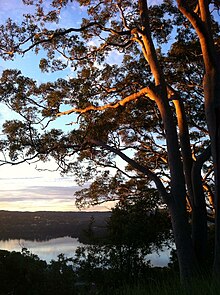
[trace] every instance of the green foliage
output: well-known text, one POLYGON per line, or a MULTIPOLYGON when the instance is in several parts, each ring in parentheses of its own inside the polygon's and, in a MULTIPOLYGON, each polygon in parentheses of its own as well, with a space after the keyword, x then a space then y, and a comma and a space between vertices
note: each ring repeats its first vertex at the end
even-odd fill
MULTIPOLYGON (((6 59, 13 59, 16 54, 24 54, 32 50, 43 50, 46 56, 42 58, 39 65, 42 71, 58 71, 69 65, 75 72, 73 77, 39 85, 29 77, 23 77, 19 71, 11 70, 4 71, 0 83, 1 101, 20 114, 28 123, 16 124, 20 131, 20 143, 15 141, 15 122, 7 122, 4 128, 6 139, 1 146, 5 153, 9 149, 10 157, 13 161, 31 156, 35 159, 46 160, 50 155, 55 158, 60 169, 65 173, 74 173, 80 184, 98 175, 98 179, 102 178, 99 168, 108 167, 120 170, 115 159, 115 155, 91 143, 91 139, 101 141, 121 152, 129 154, 131 158, 152 170, 156 170, 156 176, 166 183, 165 188, 169 193, 170 187, 170 178, 166 147, 166 135, 156 103, 143 95, 122 106, 95 111, 80 112, 78 119, 70 119, 70 123, 77 121, 72 130, 66 134, 46 129, 60 111, 69 108, 81 110, 89 106, 98 107, 110 104, 111 106, 146 87, 157 93, 151 69, 141 47, 142 22, 137 1, 49 1, 51 5, 44 5, 44 1, 23 1, 28 5, 34 5, 35 12, 24 16, 24 22, 18 24, 10 20, 0 27, 0 55, 6 59), (73 24, 70 28, 59 26, 59 17, 70 5, 83 8, 84 14, 80 25, 73 24), (111 61, 114 53, 118 53, 119 60, 111 61), (37 125, 44 128, 40 131, 35 129, 37 125), (67 61, 61 62, 60 55, 67 61)), ((204 113, 202 81, 204 70, 198 37, 190 24, 180 12, 173 1, 163 1, 160 5, 149 6, 150 30, 154 41, 158 62, 163 72, 166 83, 181 93, 181 99, 184 101, 188 127, 191 131, 191 144, 194 148, 193 153, 195 157, 199 156, 209 143, 204 113)), ((215 45, 219 47, 219 27, 214 14, 211 18, 215 45)), ((134 175, 141 181, 141 173, 129 165, 130 172, 129 177, 134 175)), ((101 194, 100 198, 94 195, 94 201, 88 201, 88 205, 104 201, 101 194)), ((78 198, 78 205, 85 205, 84 192, 82 198, 78 198)), ((204 179, 210 186, 212 183, 212 176, 204 179)), ((107 196, 107 200, 114 199, 115 193, 107 196)), ((208 162, 209 169, 213 163, 208 162)), ((173 106, 173 117, 176 116, 173 106)))
MULTIPOLYGON (((27 249, 23 249, 22 253, 0 250, 0 275, 1 281, 0 290, 0 294, 31 295, 48 295, 52 294, 57 295, 64 294, 69 295, 92 294, 123 295, 160 294, 164 295, 173 294, 178 294, 185 295, 190 293, 194 295, 203 294, 219 295, 219 282, 213 282, 207 277, 202 280, 194 280, 187 290, 179 283, 176 273, 166 268, 150 268, 146 264, 145 268, 144 277, 139 277, 138 281, 130 280, 124 280, 120 270, 111 266, 103 267, 104 260, 105 255, 108 255, 108 251, 101 250, 100 246, 95 246, 86 253, 85 249, 79 248, 76 253, 77 259, 68 259, 62 254, 59 255, 57 260, 47 264, 39 259, 36 255, 31 254, 27 249), (78 260, 84 256, 85 259, 78 260), (74 269, 71 267, 73 262, 74 269)), ((144 269, 139 269, 140 273, 144 269)))
MULTIPOLYGON (((180 286, 177 279, 178 271, 174 267, 164 268, 151 267, 145 255, 159 249, 163 246, 170 237, 170 221, 165 210, 158 210, 148 215, 150 207, 146 198, 135 202, 126 202, 117 206, 113 211, 108 224, 108 236, 101 240, 96 240, 96 244, 80 247, 76 251, 74 258, 67 258, 64 254, 60 254, 56 260, 52 260, 49 264, 41 260, 35 255, 31 253, 24 247, 21 253, 0 250, 0 294, 7 294, 10 292, 16 295, 35 295, 51 294, 58 295, 63 294, 68 295, 109 294, 143 294, 147 293, 152 294, 185 294, 185 290, 180 286)), ((213 284, 211 287, 207 277, 203 282, 199 281, 192 286, 192 294, 206 294, 205 292, 209 292, 208 294, 218 294, 218 285, 213 284)), ((92 231, 96 221, 92 217, 89 226, 89 234, 94 238, 92 231)))
POLYGON ((72 265, 72 259, 67 258, 62 254, 60 254, 57 261, 52 260, 48 266, 47 271, 47 275, 46 279, 48 283, 47 284, 47 289, 46 294, 57 294, 65 294, 63 295, 75 294, 75 286, 76 278, 72 265))

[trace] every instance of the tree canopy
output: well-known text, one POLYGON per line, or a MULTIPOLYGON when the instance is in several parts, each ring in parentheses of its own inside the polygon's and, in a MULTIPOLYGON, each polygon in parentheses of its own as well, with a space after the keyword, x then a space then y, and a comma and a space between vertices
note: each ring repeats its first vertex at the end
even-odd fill
POLYGON ((189 279, 196 270, 204 269, 203 261, 206 254, 207 228, 207 217, 211 220, 215 219, 216 235, 214 274, 220 274, 220 217, 219 213, 220 183, 219 139, 220 135, 219 108, 220 93, 219 88, 220 71, 218 59, 219 53, 219 1, 198 0, 194 1, 166 0, 154 5, 149 5, 147 0, 129 1, 67 1, 62 0, 47 1, 22 1, 28 5, 35 5, 35 13, 24 15, 24 21, 19 24, 10 19, 0 27, 0 54, 2 58, 12 60, 31 51, 39 55, 39 67, 44 72, 62 71, 69 66, 73 71, 72 77, 59 79, 53 82, 39 84, 29 77, 24 77, 19 70, 4 70, 0 82, 1 101, 21 115, 22 120, 6 121, 3 127, 5 138, 0 142, 3 155, 9 155, 10 159, 2 162, 18 162, 36 159, 45 161, 52 156, 63 173, 74 173, 79 183, 93 179, 91 186, 77 194, 77 204, 93 204, 114 199, 124 199, 151 195, 149 190, 156 188, 161 198, 151 199, 155 206, 162 203, 168 207, 171 218, 179 262, 181 279, 189 279), (72 4, 83 10, 85 15, 79 24, 74 22, 69 26, 59 27, 59 18, 72 4), (51 129, 49 124, 59 117, 69 115, 70 132, 65 132, 61 129, 51 129), (124 166, 119 158, 126 162, 124 166))

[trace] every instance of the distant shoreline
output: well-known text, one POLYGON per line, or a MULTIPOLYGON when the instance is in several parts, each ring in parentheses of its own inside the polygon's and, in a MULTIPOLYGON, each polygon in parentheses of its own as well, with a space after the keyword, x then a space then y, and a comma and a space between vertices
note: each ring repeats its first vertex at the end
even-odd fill
POLYGON ((87 242, 86 232, 88 229, 90 222, 94 219, 92 227, 96 235, 99 236, 103 235, 106 230, 107 221, 111 215, 110 211, 72 211, 37 211, 33 212, 27 211, 14 211, 0 210, 0 240, 15 239, 44 240, 48 240, 54 238, 68 236, 77 238, 83 243, 87 242))

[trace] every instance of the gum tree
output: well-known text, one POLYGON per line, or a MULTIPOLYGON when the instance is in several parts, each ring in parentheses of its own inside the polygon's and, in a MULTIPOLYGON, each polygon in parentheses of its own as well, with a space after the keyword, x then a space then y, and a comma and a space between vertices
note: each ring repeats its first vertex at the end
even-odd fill
MULTIPOLYGON (((38 85, 34 80, 22 76, 20 72, 15 70, 8 70, 3 73, 1 80, 1 100, 22 116, 23 120, 8 121, 4 125, 4 132, 7 137, 2 143, 2 150, 8 150, 12 161, 38 158, 45 161, 52 155, 64 173, 74 172, 80 181, 85 181, 97 174, 97 179, 88 190, 84 190, 78 195, 84 199, 96 187, 96 201, 112 199, 116 195, 122 197, 135 195, 134 185, 129 182, 128 178, 139 180, 147 186, 156 187, 170 214, 182 280, 190 280, 196 271, 204 269, 204 259, 206 251, 207 228, 207 199, 210 209, 215 212, 216 238, 214 272, 219 275, 219 164, 218 153, 219 140, 218 103, 219 67, 218 63, 219 33, 218 22, 214 19, 218 6, 218 1, 165 1, 160 5, 148 7, 147 0, 131 1, 59 1, 53 0, 49 11, 43 0, 36 3, 36 14, 24 16, 25 20, 20 26, 9 19, 6 24, 1 26, 0 52, 3 59, 13 59, 18 54, 24 54, 32 50, 36 53, 45 52, 48 56, 41 58, 39 65, 42 71, 59 71, 69 66, 75 69, 74 77, 38 85), (59 22, 59 14, 72 3, 87 10, 80 26, 62 27, 53 24, 59 22), (57 129, 46 129, 54 119, 69 114, 72 128, 67 134, 57 129), (112 168, 118 171, 112 179, 108 172, 99 172, 98 167, 112 168), (128 166, 127 170, 115 161, 115 157, 123 159, 128 166), (44 124, 43 130, 35 129, 36 124, 44 124), (212 164, 209 160, 211 155, 214 169, 214 184, 212 164), (190 223, 187 208, 191 213, 192 218, 190 223), (111 61, 117 55, 116 62, 111 61)), ((23 0, 27 4, 33 4, 33 1, 23 0)))

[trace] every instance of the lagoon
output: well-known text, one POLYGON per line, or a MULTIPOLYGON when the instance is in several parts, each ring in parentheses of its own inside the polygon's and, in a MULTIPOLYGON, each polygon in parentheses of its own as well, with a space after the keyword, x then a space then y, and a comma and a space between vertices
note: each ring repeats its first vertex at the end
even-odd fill
MULTIPOLYGON (((57 256, 62 253, 69 258, 74 256, 76 250, 78 246, 82 246, 85 244, 80 243, 77 238, 74 238, 67 236, 61 237, 52 239, 45 241, 37 241, 39 240, 29 241, 31 240, 18 239, 0 240, 0 249, 4 250, 21 252, 22 248, 27 248, 32 254, 36 254, 40 259, 45 260, 48 264, 52 260, 57 260, 57 256)), ((146 259, 151 261, 152 266, 158 266, 162 267, 167 265, 169 261, 170 250, 166 248, 162 251, 158 251, 158 253, 154 253, 147 255, 146 259)))

